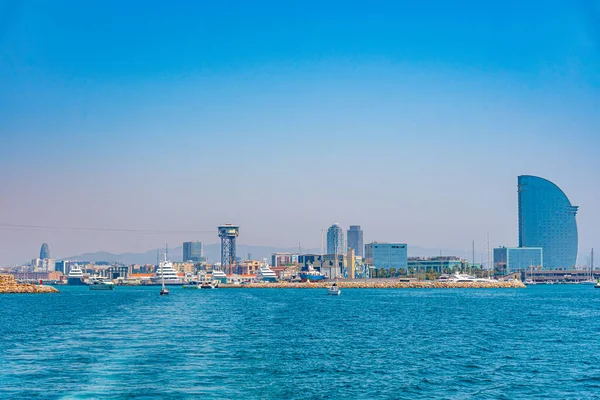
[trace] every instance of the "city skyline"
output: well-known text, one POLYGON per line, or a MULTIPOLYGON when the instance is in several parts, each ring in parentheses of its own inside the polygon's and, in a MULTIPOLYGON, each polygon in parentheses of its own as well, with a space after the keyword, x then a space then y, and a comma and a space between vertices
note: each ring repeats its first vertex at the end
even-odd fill
POLYGON ((367 242, 377 240, 468 251, 472 239, 483 249, 488 231, 493 246, 518 246, 518 225, 515 177, 521 175, 543 176, 559 185, 580 208, 578 219, 580 255, 600 245, 597 173, 600 169, 600 90, 600 43, 593 5, 589 2, 538 4, 471 4, 463 9, 440 2, 433 5, 391 2, 372 7, 346 3, 343 7, 306 2, 289 12, 281 3, 226 7, 206 4, 148 5, 141 14, 138 7, 108 1, 93 11, 81 2, 62 8, 44 3, 7 2, 0 5, 0 41, 0 138, 0 238, 0 265, 20 263, 34 258, 43 242, 49 243, 56 258, 93 251, 138 252, 188 240, 217 243, 213 228, 229 220, 244 227, 241 244, 320 248, 321 232, 333 221, 361 224, 367 242), (81 230, 45 229, 38 226, 89 228, 81 230))
MULTIPOLYGON (((483 238, 478 243, 475 262, 489 263, 487 251, 487 243, 483 238)), ((341 238, 342 242, 347 243, 345 235, 345 231, 342 225, 336 223, 329 227, 327 234, 325 236, 326 241, 325 254, 327 254, 330 246, 329 230, 336 226, 341 234, 341 238)), ((577 255, 577 266, 586 265, 589 261, 585 259, 580 259, 580 257, 587 255, 590 248, 578 248, 579 251, 577 255)), ((463 257, 466 259, 471 259, 471 248, 466 248, 464 252, 461 250, 455 249, 451 250, 452 255, 463 257)), ((391 242, 388 240, 383 240, 380 238, 375 239, 370 239, 365 241, 365 244, 376 242, 391 242)), ((211 231, 210 230, 202 231, 196 231, 196 234, 200 233, 213 235, 217 232, 216 228, 211 231)), ((490 242, 491 247, 502 247, 506 246, 505 243, 490 242)), ((204 242, 211 244, 218 244, 218 242, 213 242, 210 240, 206 241, 196 241, 193 243, 199 243, 202 247, 204 242)), ((540 179, 543 181, 549 182, 552 186, 556 187, 553 183, 543 178, 531 176, 525 176, 531 178, 540 179)), ((78 231, 94 231, 94 228, 80 228, 75 229, 78 231)), ((122 229, 123 233, 135 233, 135 230, 122 229)), ((22 260, 11 264, 14 265, 21 264, 27 261, 22 260)), ((360 226, 352 225, 347 225, 351 228, 360 228, 360 226)), ((172 235, 172 232, 166 232, 161 235, 172 235)), ((68 228, 64 227, 57 227, 58 231, 68 228)), ((429 247, 425 252, 431 251, 435 247, 429 247)), ((47 243, 43 243, 41 248, 48 247, 47 243)), ((519 192, 517 189, 517 195, 518 201, 520 201, 519 192)), ((441 250, 450 248, 448 247, 438 247, 441 250)), ((518 241, 514 246, 521 245, 518 241)), ((519 176, 519 182, 523 177, 524 176, 519 176)), ((374 233, 374 237, 381 236, 374 233)), ((62 256, 61 258, 67 258, 70 256, 62 256)), ((415 255, 426 255, 424 254, 412 254, 415 255)), ((189 240, 185 240, 184 243, 189 242, 189 240)), ((122 231, 119 228, 116 232, 122 231)), ((7 263, 4 266, 12 265, 7 263)), ((416 245, 420 248, 424 246, 416 245)), ((363 233, 362 228, 359 232, 363 233)), ((563 193, 559 187, 558 190, 563 193)), ((145 251, 149 249, 141 249, 145 251)), ((95 250, 99 252, 103 250, 95 250)), ((26 256, 25 260, 29 260, 26 256)), ((100 229, 101 232, 104 229, 100 229)), ((112 231, 109 228, 108 231, 112 231)), ((154 232, 158 234, 160 232, 154 232)), ((182 235, 188 235, 187 233, 182 235)), ((145 233, 150 233, 150 231, 145 233)), ((409 245, 410 247, 410 240, 409 245)))

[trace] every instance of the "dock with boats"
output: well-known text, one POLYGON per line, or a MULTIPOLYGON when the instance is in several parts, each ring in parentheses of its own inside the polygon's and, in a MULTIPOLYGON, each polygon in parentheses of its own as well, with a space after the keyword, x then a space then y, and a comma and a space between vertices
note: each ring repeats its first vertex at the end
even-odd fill
MULTIPOLYGON (((520 280, 502 281, 497 281, 493 280, 485 281, 458 282, 452 281, 439 281, 395 280, 370 279, 366 280, 338 280, 337 284, 340 288, 351 289, 458 289, 504 289, 527 288, 520 280)), ((218 288, 235 288, 288 289, 315 289, 320 288, 325 289, 331 286, 331 282, 323 281, 317 282, 267 282, 243 284, 222 284, 218 288)))

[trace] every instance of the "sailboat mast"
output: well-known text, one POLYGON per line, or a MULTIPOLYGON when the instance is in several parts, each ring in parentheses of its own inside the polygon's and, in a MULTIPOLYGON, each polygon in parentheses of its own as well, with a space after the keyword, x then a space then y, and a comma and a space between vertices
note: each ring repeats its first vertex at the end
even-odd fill
POLYGON ((476 265, 475 264, 475 242, 473 239, 472 244, 472 266, 476 265))
POLYGON ((337 232, 336 230, 336 234, 334 246, 334 260, 335 258, 334 271, 335 277, 337 280, 337 270, 339 267, 337 256, 337 251, 339 236, 338 237, 337 232))
POLYGON ((163 263, 160 267, 161 274, 162 288, 163 289, 165 289, 164 272, 164 268, 166 263, 167 257, 168 247, 166 244, 165 249, 164 261, 163 263))
POLYGON ((489 230, 487 233, 487 237, 488 255, 488 278, 490 273, 493 273, 493 264, 491 248, 490 241, 489 230))
POLYGON ((595 278, 594 277, 594 250, 592 247, 591 254, 591 259, 590 274, 591 279, 595 278))

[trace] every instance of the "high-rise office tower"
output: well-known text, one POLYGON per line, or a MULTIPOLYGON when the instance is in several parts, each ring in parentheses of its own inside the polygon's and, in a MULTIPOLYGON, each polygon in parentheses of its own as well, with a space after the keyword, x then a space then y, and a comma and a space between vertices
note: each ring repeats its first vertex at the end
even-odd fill
POLYGON ((334 224, 328 229, 327 234, 327 254, 337 254, 339 255, 346 254, 347 250, 344 231, 338 224, 334 224))
POLYGON ((50 254, 49 247, 47 243, 43 243, 40 250, 40 256, 39 258, 43 260, 45 259, 49 259, 50 258, 50 254))
POLYGON ((355 255, 363 257, 364 251, 363 236, 363 232, 361 229, 360 225, 351 225, 347 232, 347 236, 348 248, 355 250, 355 255))
POLYGON ((197 241, 195 242, 183 242, 183 261, 201 262, 203 255, 203 246, 202 242, 197 241))
POLYGON ((553 183, 545 179, 534 176, 518 176, 519 233, 519 247, 537 247, 543 249, 543 263, 545 269, 568 268, 574 267, 577 259, 578 245, 578 235, 576 217, 578 206, 573 206, 563 191, 553 183))

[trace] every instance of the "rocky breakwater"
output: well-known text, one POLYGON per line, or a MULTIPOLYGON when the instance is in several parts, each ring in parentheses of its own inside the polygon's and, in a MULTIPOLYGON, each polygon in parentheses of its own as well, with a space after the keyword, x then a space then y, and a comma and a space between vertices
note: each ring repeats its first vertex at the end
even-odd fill
MULTIPOLYGON (((525 288, 526 286, 520 281, 491 281, 469 282, 450 282, 428 281, 419 281, 403 282, 395 280, 389 280, 381 281, 377 280, 359 281, 348 281, 340 280, 336 282, 340 288, 357 288, 400 289, 450 289, 463 288, 478 289, 525 288)), ((288 282, 279 282, 277 283, 257 283, 242 285, 225 285, 219 286, 225 288, 268 288, 272 289, 281 288, 294 288, 299 289, 322 288, 326 288, 330 286, 331 282, 290 283, 288 282)))
POLYGON ((0 294, 5 293, 5 294, 12 293, 10 294, 33 293, 58 293, 59 291, 55 288, 51 286, 28 284, 21 284, 17 283, 12 275, 5 275, 3 273, 0 277, 0 294))

